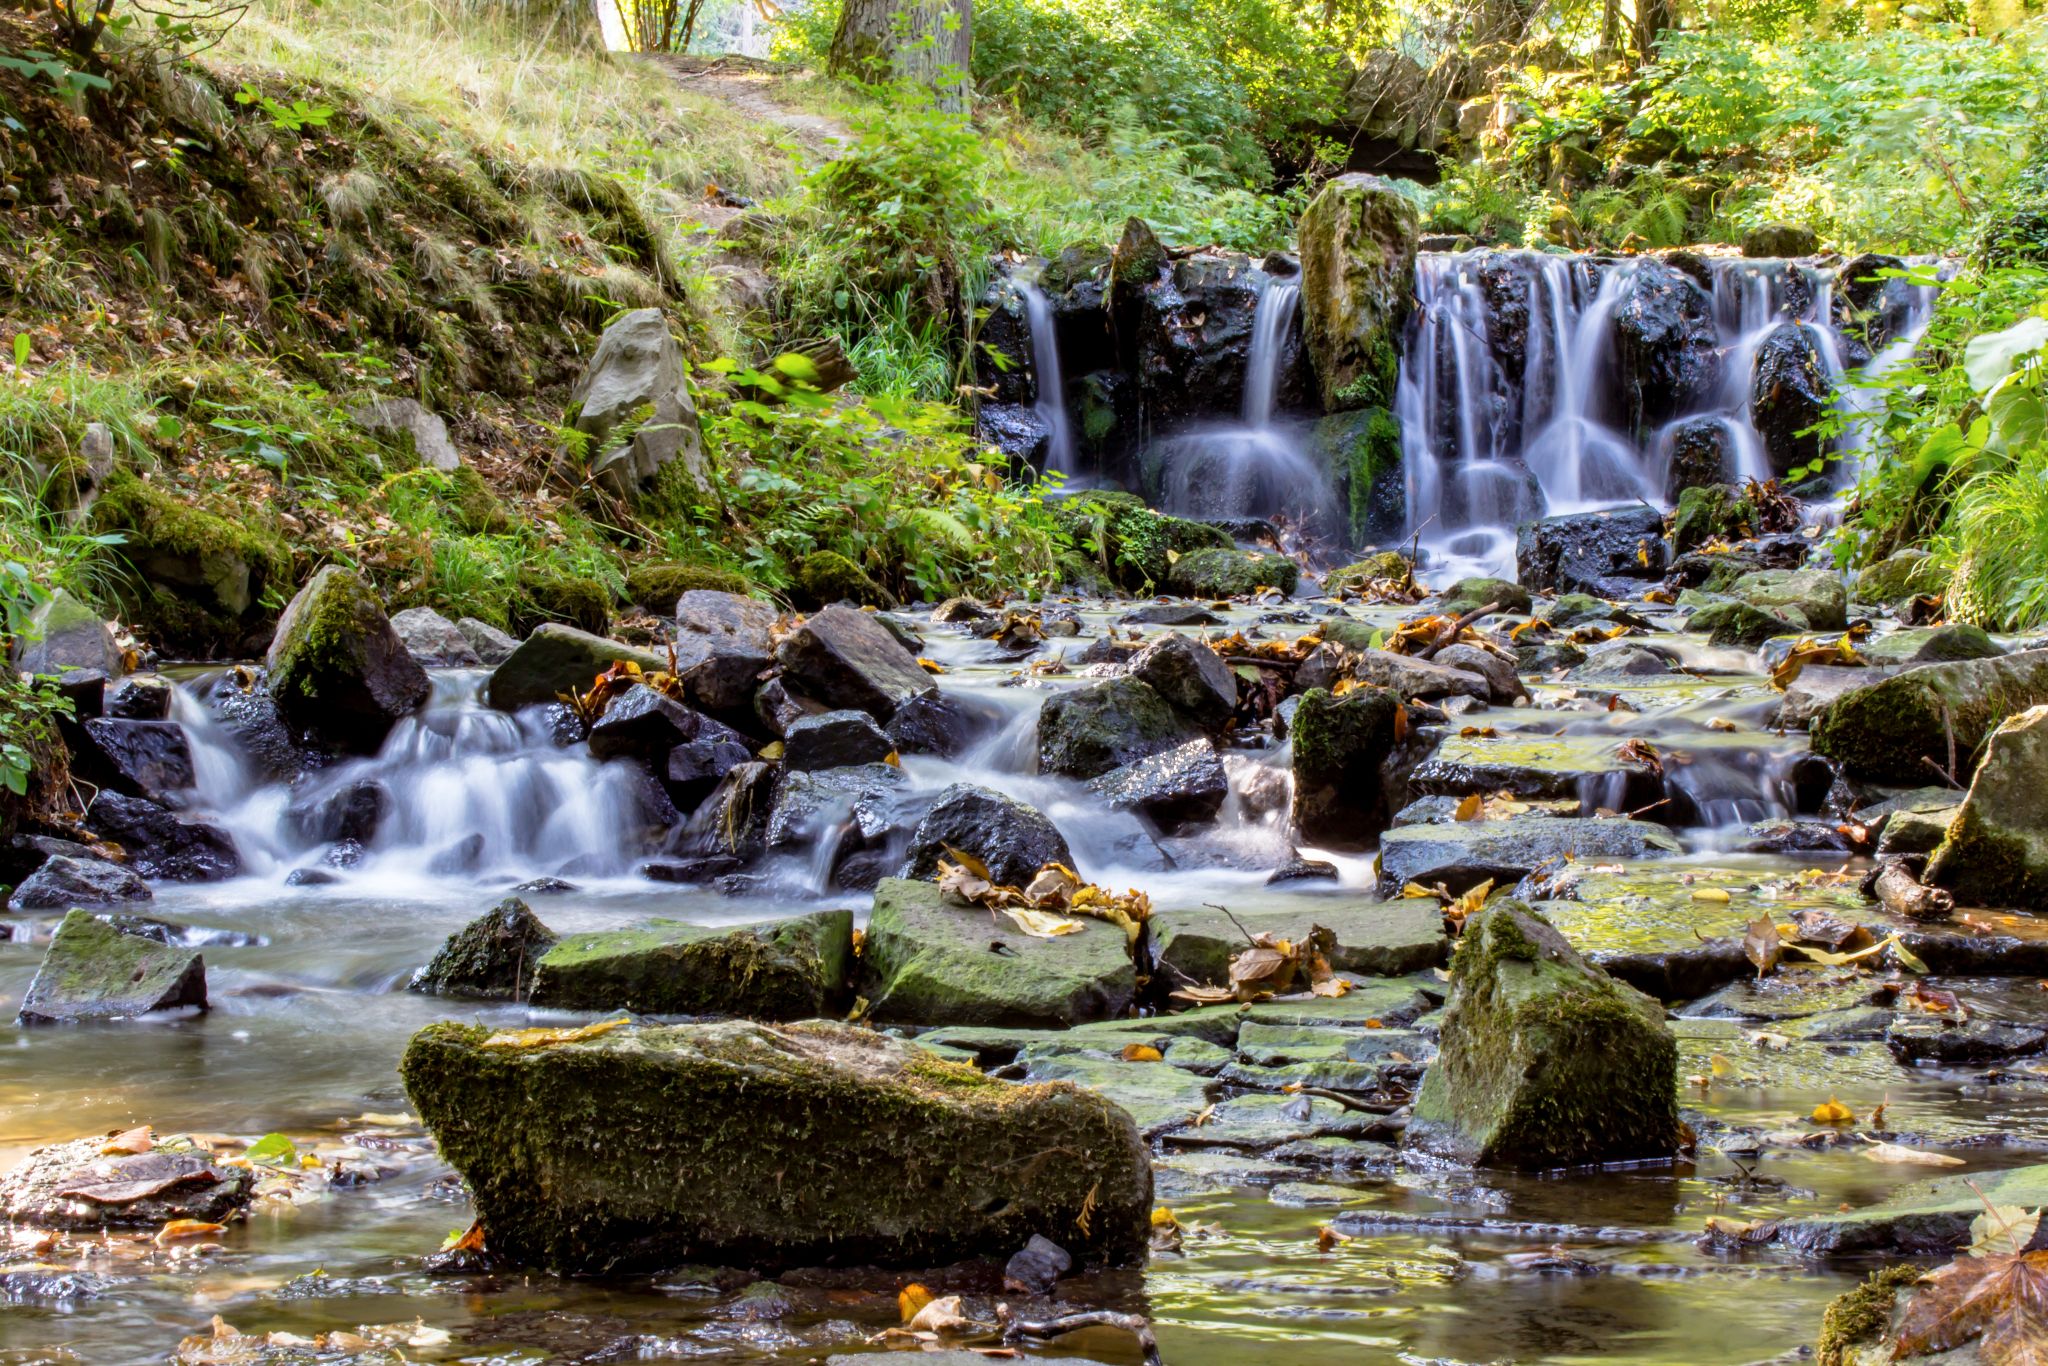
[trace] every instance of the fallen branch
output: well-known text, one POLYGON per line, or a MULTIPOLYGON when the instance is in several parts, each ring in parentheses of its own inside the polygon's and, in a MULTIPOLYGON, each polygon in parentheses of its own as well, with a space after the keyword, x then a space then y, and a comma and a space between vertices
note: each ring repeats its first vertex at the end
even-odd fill
POLYGON ((1349 1110, 1377 1115, 1389 1115, 1402 1107, 1396 1105, 1368 1102, 1331 1089, 1302 1086, 1289 1094, 1327 1099, 1349 1110))
POLYGON ((1046 1320, 1033 1321, 1014 1318, 1007 1304, 998 1304, 997 1317, 1002 1326, 1003 1340, 1008 1343, 1027 1338, 1045 1340, 1085 1328, 1098 1326, 1116 1328, 1132 1333, 1137 1339, 1146 1366, 1163 1366, 1152 1325, 1144 1316, 1097 1310, 1073 1313, 1046 1320))
POLYGON ((1433 640, 1413 657, 1424 660, 1430 659, 1437 651, 1456 641, 1465 629, 1484 616, 1501 610, 1501 604, 1494 601, 1461 616, 1439 629, 1433 640))

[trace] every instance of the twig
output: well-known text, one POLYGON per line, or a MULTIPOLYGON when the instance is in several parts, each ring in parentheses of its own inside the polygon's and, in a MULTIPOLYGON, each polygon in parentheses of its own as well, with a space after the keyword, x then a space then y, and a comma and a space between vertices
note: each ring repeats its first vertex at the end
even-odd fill
POLYGON ((1214 903, 1204 903, 1208 908, 1215 909, 1224 914, 1246 938, 1249 945, 1257 948, 1257 943, 1254 937, 1227 907, 1214 903))
POLYGON ((1464 629, 1486 615, 1499 611, 1502 605, 1494 601, 1459 617, 1440 629, 1431 643, 1413 657, 1424 660, 1429 659, 1440 649, 1454 642, 1464 629))
POLYGON ((1378 1115, 1390 1114, 1397 1110, 1398 1106, 1378 1104, 1357 1099, 1343 1093, 1323 1088, 1315 1088, 1303 1086, 1291 1094, 1327 1099, 1349 1110, 1378 1115))
POLYGON ((1134 1335, 1142 1352, 1145 1366, 1164 1366, 1150 1321, 1143 1316, 1099 1310, 1079 1312, 1037 1321, 1013 1318, 1007 1303, 997 1307, 997 1316, 1003 1330, 1003 1340, 1007 1343, 1026 1338, 1047 1339, 1088 1327, 1101 1326, 1121 1329, 1134 1335))

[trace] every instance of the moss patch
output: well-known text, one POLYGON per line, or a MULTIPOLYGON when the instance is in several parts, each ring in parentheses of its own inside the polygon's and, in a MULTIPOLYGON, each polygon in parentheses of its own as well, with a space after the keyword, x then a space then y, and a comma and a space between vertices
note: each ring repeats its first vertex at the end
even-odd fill
POLYGON ((584 1010, 626 1009, 651 1014, 728 1014, 768 1020, 805 1019, 840 1012, 852 956, 852 913, 841 909, 740 927, 707 927, 655 919, 629 928, 567 936, 547 951, 537 965, 531 998, 535 1005, 584 1010))
POLYGON ((698 564, 659 563, 638 566, 628 572, 625 581, 626 600, 662 615, 671 615, 684 592, 695 590, 712 590, 745 595, 753 587, 744 576, 729 570, 698 564))

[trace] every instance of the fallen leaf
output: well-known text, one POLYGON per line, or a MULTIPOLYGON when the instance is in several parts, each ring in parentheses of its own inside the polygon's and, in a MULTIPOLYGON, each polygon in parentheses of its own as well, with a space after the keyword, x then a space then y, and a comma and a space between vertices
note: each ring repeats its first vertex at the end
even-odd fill
POLYGON ((922 1310, 935 1299, 933 1293, 920 1283, 911 1283, 903 1288, 897 1297, 901 1322, 908 1324, 912 1322, 922 1310))
POLYGON ((150 1126, 144 1125, 111 1136, 100 1148, 101 1156, 134 1155, 148 1152, 154 1144, 153 1132, 150 1126))
POLYGON ((487 1048, 530 1048, 577 1042, 601 1036, 629 1022, 625 1017, 576 1027, 542 1027, 500 1032, 487 1037, 481 1046, 487 1048))
POLYGON ((1773 918, 1766 914, 1747 925, 1742 943, 1745 955, 1756 968, 1759 979, 1768 974, 1780 961, 1785 946, 1773 918))
POLYGON ((1482 794, 1472 793, 1460 800, 1454 811, 1454 821, 1465 822, 1475 820, 1480 816, 1484 802, 1482 794))
POLYGON ((1841 1124, 1854 1122, 1853 1112, 1831 1096, 1828 1101, 1815 1107, 1810 1117, 1812 1122, 1822 1124, 1841 1124))
POLYGON ((166 1223, 153 1239, 158 1246, 164 1246, 172 1243, 224 1232, 225 1225, 190 1219, 177 1219, 166 1223))
POLYGON ((450 1233, 441 1246, 440 1251, 444 1253, 462 1252, 467 1253, 482 1253, 485 1249, 484 1234, 480 1221, 475 1221, 465 1230, 450 1233))
POLYGON ((1965 1165, 1962 1159, 1953 1156, 1919 1150, 1888 1142, 1873 1142, 1863 1149, 1862 1155, 1868 1160, 1881 1163, 1941 1167, 1965 1165))
POLYGON ((2018 1206, 1987 1205, 1986 1211, 1972 1221, 1969 1253, 1974 1256, 2011 1255, 2026 1251, 2035 1238, 2042 1215, 2041 1211, 2027 1211, 2018 1206))
POLYGON ((1080 922, 1051 912, 1022 907, 1004 908, 1003 913, 1024 933, 1032 937, 1053 938, 1082 931, 1084 927, 1080 922))
POLYGON ((930 1300, 907 1325, 913 1332, 929 1332, 944 1336, 956 1336, 982 1331, 982 1325, 962 1315, 962 1298, 956 1295, 930 1300))
POLYGON ((1716 887, 1696 888, 1691 894, 1693 900, 1716 903, 1730 903, 1731 895, 1727 890, 1716 887))
POLYGON ((1124 1062, 1158 1062, 1163 1060, 1163 1055, 1160 1049, 1150 1045, 1133 1043, 1125 1045, 1120 1055, 1124 1062))
POLYGON ((1329 1225, 1321 1225, 1317 1231, 1317 1245, 1319 1253, 1327 1254, 1342 1244, 1351 1241, 1349 1237, 1338 1232, 1329 1225))
POLYGON ((1337 998, 1348 993, 1352 985, 1347 979, 1331 976, 1315 982, 1311 985, 1311 993, 1319 997, 1337 998))

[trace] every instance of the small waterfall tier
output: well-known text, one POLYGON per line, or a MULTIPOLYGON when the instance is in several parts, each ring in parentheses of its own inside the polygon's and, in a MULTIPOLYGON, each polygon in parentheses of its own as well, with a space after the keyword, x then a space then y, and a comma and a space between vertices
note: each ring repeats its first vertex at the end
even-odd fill
POLYGON ((1870 402, 1854 381, 1901 361, 1926 325, 1934 289, 1882 271, 1905 268, 1897 258, 1864 256, 1841 266, 1790 260, 1711 259, 1691 254, 1625 259, 1515 251, 1472 251, 1418 256, 1415 309, 1404 340, 1398 395, 1408 528, 1444 563, 1466 572, 1511 573, 1516 526, 1543 516, 1644 502, 1665 506, 1690 485, 1777 477, 1807 488, 1851 482, 1869 436, 1854 419, 1870 402), (1847 429, 1828 444, 1812 430, 1832 404, 1849 417, 1847 429))

